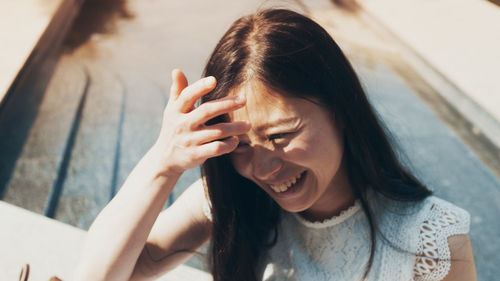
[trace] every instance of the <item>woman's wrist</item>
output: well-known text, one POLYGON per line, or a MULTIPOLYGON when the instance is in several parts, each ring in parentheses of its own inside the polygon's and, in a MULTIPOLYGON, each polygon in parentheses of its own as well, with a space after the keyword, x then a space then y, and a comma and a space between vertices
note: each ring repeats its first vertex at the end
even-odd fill
POLYGON ((153 173, 153 177, 156 178, 165 177, 174 179, 179 178, 183 174, 185 170, 176 163, 172 163, 171 159, 167 156, 164 155, 165 149, 157 143, 155 143, 146 154, 144 158, 146 169, 153 173))

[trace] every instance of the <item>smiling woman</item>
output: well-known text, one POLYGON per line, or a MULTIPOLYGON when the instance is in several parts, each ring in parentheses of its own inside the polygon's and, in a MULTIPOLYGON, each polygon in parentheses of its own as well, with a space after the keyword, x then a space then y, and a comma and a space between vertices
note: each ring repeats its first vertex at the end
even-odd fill
MULTIPOLYGON (((412 279, 441 280, 447 275, 450 266, 446 236, 467 233, 468 215, 456 207, 436 202, 430 191, 400 164, 384 129, 368 101, 357 77, 341 50, 325 30, 307 17, 285 10, 268 10, 237 20, 225 34, 211 55, 203 74, 216 77, 219 85, 201 99, 206 102, 233 95, 244 96, 247 101, 246 106, 213 119, 209 124, 244 120, 252 125, 250 131, 238 136, 241 145, 231 154, 208 159, 203 166, 211 206, 212 232, 211 265, 215 280, 408 280, 412 279), (421 227, 432 223, 431 231, 448 234, 433 236, 431 243, 422 245, 421 227), (431 219, 443 216, 453 212, 452 224, 442 227, 431 219), (296 123, 278 124, 294 118, 296 123), (409 214, 402 217, 395 214, 409 214)), ((474 279, 474 266, 465 280, 474 279)))
POLYGON ((319 220, 331 217, 354 202, 354 196, 348 180, 345 165, 341 165, 344 147, 342 132, 332 120, 330 113, 324 108, 307 100, 296 98, 286 98, 266 88, 262 83, 255 82, 247 87, 241 87, 233 94, 246 97, 247 102, 245 107, 229 113, 230 121, 248 121, 251 125, 252 129, 246 134, 239 136, 239 145, 231 155, 232 162, 237 172, 258 185, 285 210, 291 212, 301 212, 309 218, 319 220))
POLYGON ((210 241, 209 263, 214 280, 371 280, 475 280, 475 269, 468 240, 469 216, 467 212, 432 195, 398 160, 384 129, 368 101, 356 75, 340 49, 324 29, 308 18, 289 10, 271 9, 241 18, 233 24, 219 42, 209 59, 202 79, 189 86, 182 72, 174 69, 169 103, 165 109, 162 129, 156 143, 138 164, 116 196, 101 213, 90 228, 82 260, 75 276, 75 280, 149 280, 183 262, 206 242, 210 241), (182 172, 202 164, 203 179, 192 185, 171 207, 159 213, 182 172), (202 103, 195 108, 196 101, 201 98, 202 103))

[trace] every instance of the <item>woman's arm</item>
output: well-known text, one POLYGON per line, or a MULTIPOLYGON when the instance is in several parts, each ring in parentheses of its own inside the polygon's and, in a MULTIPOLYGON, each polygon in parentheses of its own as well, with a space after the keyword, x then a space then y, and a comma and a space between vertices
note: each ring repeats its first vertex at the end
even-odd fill
MULTIPOLYGON (((207 126, 206 121, 244 106, 244 100, 231 97, 205 103, 195 109, 195 101, 215 88, 215 79, 211 77, 202 79, 189 86, 185 77, 181 71, 173 70, 173 81, 169 101, 165 109, 161 131, 157 141, 136 166, 112 201, 103 209, 89 229, 80 262, 75 272, 74 280, 129 280, 139 257, 143 251, 148 236, 160 212, 177 181, 184 171, 202 164, 206 159, 228 153, 236 148, 238 141, 234 136, 245 133, 251 128, 244 122, 223 123, 207 126)), ((182 215, 175 220, 184 226, 181 231, 173 225, 167 226, 164 241, 176 241, 185 231, 186 227, 196 229, 197 221, 182 215)), ((169 253, 172 243, 162 243, 162 252, 169 253)))
POLYGON ((455 235, 448 238, 448 242, 450 251, 451 265, 450 269, 447 275, 442 281, 476 281, 477 277, 470 240, 468 235, 463 234, 461 235, 455 235))
POLYGON ((155 175, 153 162, 155 152, 152 148, 142 159, 129 176, 124 185, 110 203, 100 213, 89 229, 81 258, 74 275, 74 280, 128 280, 136 263, 137 259, 143 248, 148 234, 178 178, 178 175, 155 175))
POLYGON ((160 214, 153 227, 142 252, 135 267, 131 280, 151 280, 183 263, 195 253, 209 239, 211 231, 211 222, 204 213, 203 206, 207 203, 205 198, 203 185, 201 179, 194 183, 176 200, 172 206, 165 210, 160 214), (170 233, 176 233, 179 235, 166 235, 170 233))

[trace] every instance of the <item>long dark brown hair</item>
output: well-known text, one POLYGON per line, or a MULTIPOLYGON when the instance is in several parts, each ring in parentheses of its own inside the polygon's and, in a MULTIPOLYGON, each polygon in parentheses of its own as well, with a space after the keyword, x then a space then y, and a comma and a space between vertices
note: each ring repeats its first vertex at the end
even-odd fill
MULTIPOLYGON (((309 18, 292 11, 281 9, 268 9, 237 19, 216 46, 205 67, 204 76, 214 76, 217 80, 217 87, 203 98, 202 102, 221 98, 229 94, 231 90, 252 80, 261 82, 274 91, 283 95, 302 98, 313 101, 327 109, 343 129, 345 147, 344 154, 349 180, 355 196, 360 202, 369 222, 371 233, 371 251, 365 277, 373 261, 377 229, 376 221, 367 200, 367 191, 371 190, 390 199, 401 201, 419 201, 431 194, 398 160, 387 133, 372 108, 352 67, 338 46, 324 29, 309 18)), ((236 172, 228 154, 206 160, 202 168, 202 173, 206 180, 211 207, 213 223, 213 234, 210 253, 210 265, 214 280, 260 280, 259 261, 263 254, 273 246, 278 238, 278 225, 281 209, 261 188, 236 172)), ((210 123, 227 122, 227 117, 221 115, 210 123)))

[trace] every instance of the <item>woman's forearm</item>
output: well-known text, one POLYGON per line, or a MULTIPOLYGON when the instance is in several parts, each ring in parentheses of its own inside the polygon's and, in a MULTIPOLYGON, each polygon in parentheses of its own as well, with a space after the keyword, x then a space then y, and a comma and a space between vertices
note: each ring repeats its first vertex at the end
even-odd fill
MULTIPOLYGON (((200 105, 195 107, 197 100, 214 89, 216 84, 215 77, 206 77, 188 86, 186 76, 179 70, 172 71, 173 81, 167 105, 164 110, 162 126, 156 143, 141 160, 129 176, 116 196, 102 211, 90 227, 80 263, 75 273, 75 280, 129 280, 152 227, 176 182, 184 171, 199 166, 209 158, 232 152, 239 145, 237 136, 249 132, 250 124, 242 121, 207 125, 207 122, 218 116, 243 107, 245 103, 244 97, 232 96, 200 105)), ((173 237, 180 234, 172 232, 173 237)))
POLYGON ((120 190, 110 203, 102 210, 90 228, 86 240, 80 262, 75 273, 74 280, 128 280, 132 273, 135 265, 153 225, 180 175, 176 173, 169 174, 155 170, 159 166, 154 146, 141 160, 129 176, 120 190))

